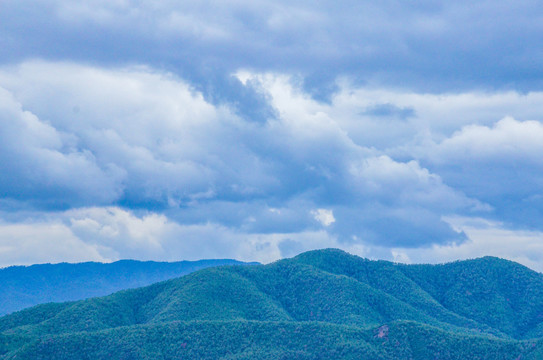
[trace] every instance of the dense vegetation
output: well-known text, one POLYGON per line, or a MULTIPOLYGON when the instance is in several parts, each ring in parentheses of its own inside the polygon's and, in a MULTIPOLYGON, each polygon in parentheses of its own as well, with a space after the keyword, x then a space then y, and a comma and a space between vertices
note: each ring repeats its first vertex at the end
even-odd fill
POLYGON ((188 275, 142 288, 122 291, 109 296, 68 303, 41 305, 0 318, 0 359, 311 359, 541 359, 543 353, 543 289, 543 275, 512 262, 490 257, 441 265, 403 265, 382 261, 369 261, 334 249, 309 252, 265 266, 226 266, 201 270, 188 275))
POLYGON ((240 263, 233 260, 217 260, 185 261, 168 263, 164 262, 146 262, 127 260, 106 264, 93 262, 74 264, 63 263, 59 264, 44 264, 28 266, 16 266, 0 269, 0 316, 42 303, 80 300, 92 297, 108 295, 121 290, 146 286, 161 281, 178 277, 207 267, 240 263))

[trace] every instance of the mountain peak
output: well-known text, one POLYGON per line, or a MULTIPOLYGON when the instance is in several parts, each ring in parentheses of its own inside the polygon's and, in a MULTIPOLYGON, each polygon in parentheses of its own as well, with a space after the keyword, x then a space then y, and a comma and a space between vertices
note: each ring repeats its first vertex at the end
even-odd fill
POLYGON ((322 248, 324 249, 319 249, 307 251, 299 254, 300 255, 295 256, 294 259, 299 259, 315 257, 343 257, 341 256, 350 257, 355 256, 343 250, 336 248, 322 248))

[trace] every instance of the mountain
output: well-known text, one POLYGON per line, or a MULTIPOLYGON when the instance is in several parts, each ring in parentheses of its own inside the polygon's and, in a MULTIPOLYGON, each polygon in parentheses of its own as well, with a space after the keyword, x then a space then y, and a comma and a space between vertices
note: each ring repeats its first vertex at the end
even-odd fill
POLYGON ((328 249, 309 252, 267 265, 213 267, 146 287, 118 292, 109 296, 74 302, 44 304, 0 318, 0 359, 302 359, 543 359, 543 275, 513 262, 491 257, 439 265, 406 265, 363 259, 338 250, 328 249))
POLYGON ((204 268, 221 265, 242 263, 234 260, 222 259, 215 260, 186 261, 166 263, 162 262, 124 260, 111 263, 100 263, 92 262, 73 264, 64 263, 58 264, 44 264, 28 266, 16 266, 0 269, 0 316, 42 303, 71 301, 100 296, 108 295, 121 290, 146 286, 161 281, 178 277, 204 268))

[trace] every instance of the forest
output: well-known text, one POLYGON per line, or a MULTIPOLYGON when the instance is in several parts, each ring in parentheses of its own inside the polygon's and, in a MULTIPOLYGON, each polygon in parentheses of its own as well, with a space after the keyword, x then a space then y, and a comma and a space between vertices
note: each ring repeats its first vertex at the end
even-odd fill
POLYGON ((107 296, 72 302, 42 304, 0 318, 0 359, 384 359, 539 359, 543 357, 543 275, 511 261, 490 257, 437 265, 410 265, 364 259, 335 249, 327 249, 308 252, 269 264, 252 266, 230 265, 206 268, 181 277, 140 288, 121 291, 107 296))

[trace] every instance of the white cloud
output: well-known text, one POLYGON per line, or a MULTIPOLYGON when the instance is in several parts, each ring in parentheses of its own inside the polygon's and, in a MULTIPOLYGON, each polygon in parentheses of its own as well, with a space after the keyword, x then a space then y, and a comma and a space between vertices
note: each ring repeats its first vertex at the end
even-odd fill
POLYGON ((385 88, 374 85, 361 86, 353 84, 348 78, 337 79, 338 91, 331 98, 330 103, 321 103, 311 98, 301 87, 301 79, 294 76, 270 73, 261 74, 241 69, 234 75, 244 83, 257 82, 261 90, 268 93, 273 104, 280 112, 282 118, 287 126, 296 127, 301 134, 315 137, 324 132, 329 132, 342 140, 346 145, 379 150, 395 157, 423 157, 429 154, 429 146, 459 135, 459 131, 470 131, 486 127, 498 131, 502 129, 509 142, 524 138, 521 128, 515 133, 507 134, 510 125, 503 123, 515 118, 519 123, 529 121, 523 125, 524 129, 541 119, 543 108, 543 92, 520 93, 515 91, 491 92, 470 91, 455 93, 444 93, 436 94, 385 88), (383 107, 395 109, 396 113, 380 115, 367 109, 378 109, 383 107), (401 116, 402 112, 406 112, 407 116, 401 116))
POLYGON ((481 207, 477 201, 469 199, 462 194, 445 185, 437 174, 433 174, 413 160, 406 163, 397 162, 384 155, 379 157, 371 157, 352 163, 349 170, 352 175, 353 192, 358 192, 367 197, 396 202, 400 204, 432 206, 434 208, 441 208, 456 209, 464 207, 481 207))
POLYGON ((543 123, 534 120, 518 121, 511 117, 505 117, 491 126, 477 125, 476 124, 465 126, 450 137, 442 141, 434 148, 426 152, 425 156, 435 162, 442 163, 463 161, 472 162, 479 162, 490 161, 505 164, 511 161, 520 162, 528 161, 539 165, 543 164, 543 128, 543 123))
MULTIPOLYGON (((452 243, 419 248, 386 247, 367 244, 359 237, 348 243, 339 241, 335 236, 323 230, 292 233, 261 233, 245 234, 213 223, 189 225, 181 225, 160 214, 146 213, 139 216, 130 211, 114 207, 104 208, 81 208, 59 213, 50 213, 47 217, 27 218, 24 222, 0 223, 0 267, 21 264, 94 261, 107 262, 126 258, 161 261, 192 260, 204 258, 230 258, 267 263, 285 257, 293 256, 304 251, 330 247, 339 248, 362 257, 383 258, 406 263, 438 263, 491 255, 516 261, 538 271, 543 271, 543 232, 512 230, 499 223, 479 218, 453 217, 445 219, 458 231, 464 232, 469 239, 461 243, 452 243)), ((326 211, 314 215, 331 215, 326 211)))
MULTIPOLYGON (((80 208, 58 213, 51 213, 46 216, 28 217, 24 222, 0 223, 0 266, 50 262, 113 261, 126 258, 144 260, 168 261, 191 260, 206 258, 232 258, 248 261, 272 262, 286 256, 293 256, 300 252, 319 248, 342 247, 336 237, 322 230, 291 233, 257 233, 247 234, 212 223, 181 225, 160 214, 148 212, 140 215, 116 207, 94 208, 80 208)), ((365 250, 361 245, 346 245, 359 253, 365 250)))
POLYGON ((317 221, 321 223, 323 226, 327 227, 334 223, 336 221, 333 214, 333 211, 329 209, 315 209, 317 210, 312 210, 311 213, 317 221))
POLYGON ((476 125, 490 127, 498 120, 509 116, 517 119, 530 120, 540 119, 543 108, 543 92, 520 93, 513 91, 501 91, 487 92, 470 91, 455 93, 421 93, 408 90, 403 91, 373 86, 357 87, 346 79, 338 81, 341 90, 333 97, 329 113, 349 135, 355 143, 386 150, 389 155, 400 155, 421 156, 428 155, 427 146, 445 140, 463 127, 476 125), (398 109, 411 109, 414 115, 406 118, 375 116, 366 110, 380 105, 394 106, 398 109), (415 151, 420 145, 420 153, 415 151))
POLYGON ((0 267, 15 265, 29 265, 37 263, 45 263, 97 261, 106 262, 112 259, 102 255, 94 246, 86 243, 77 237, 64 225, 58 221, 45 222, 41 222, 4 223, 0 223, 0 267))

